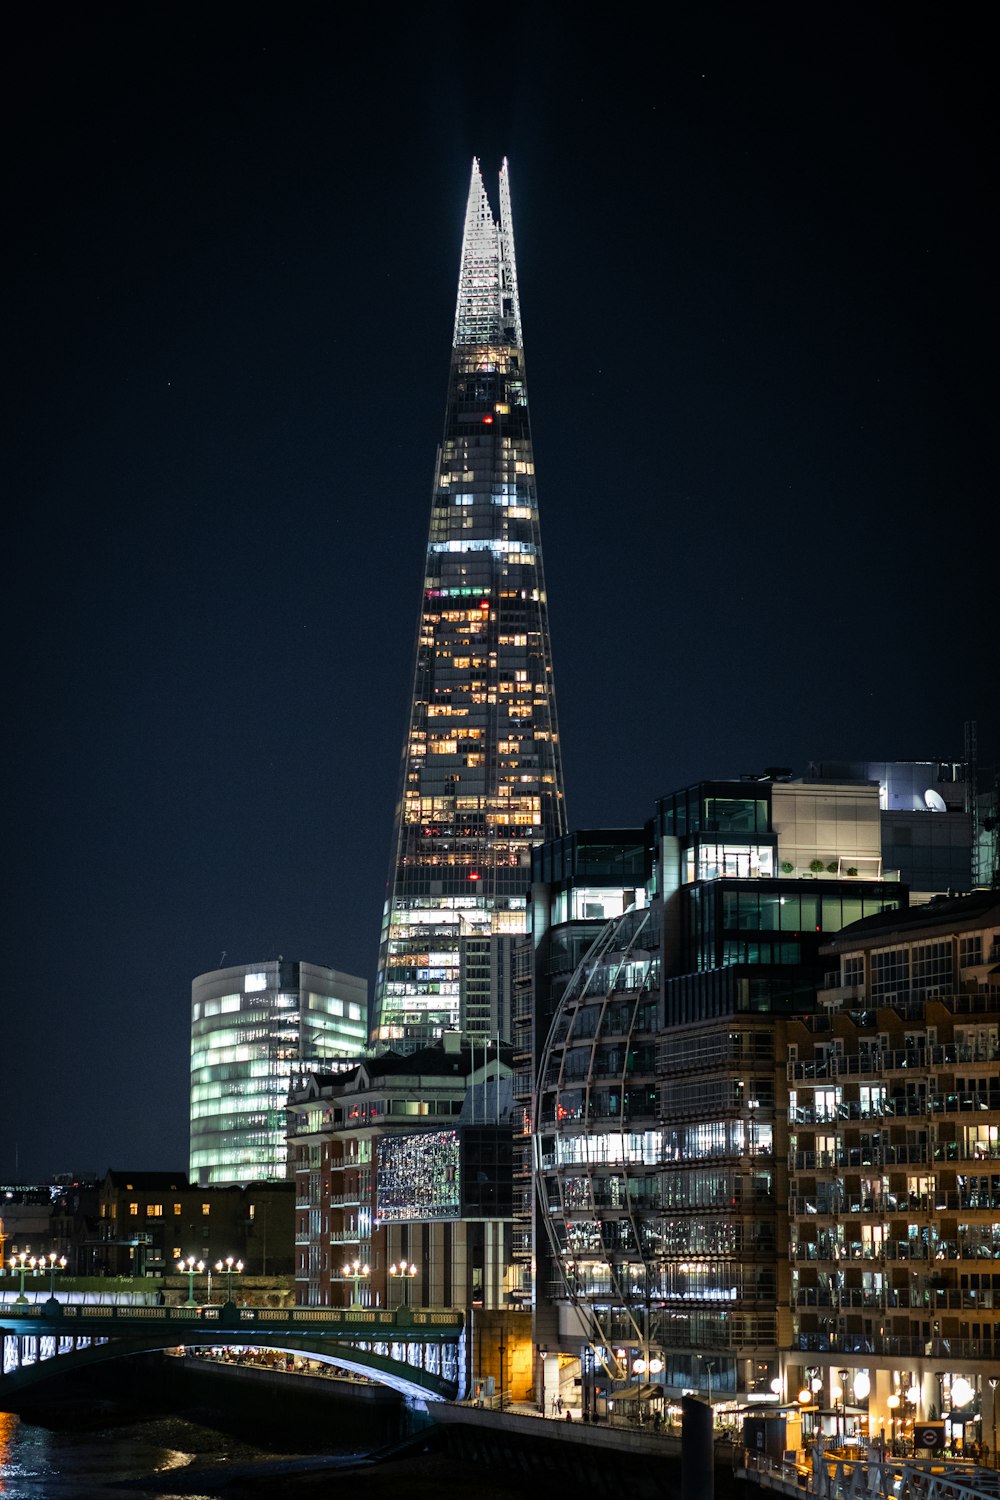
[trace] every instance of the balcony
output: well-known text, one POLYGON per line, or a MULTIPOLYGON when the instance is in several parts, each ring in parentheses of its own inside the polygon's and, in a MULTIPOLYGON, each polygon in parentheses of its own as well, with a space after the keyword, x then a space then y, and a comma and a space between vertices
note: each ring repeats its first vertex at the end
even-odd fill
POLYGON ((925 1340, 908 1336, 866 1334, 861 1332, 834 1331, 827 1333, 799 1333, 793 1343, 800 1352, 861 1354, 938 1359, 996 1359, 1000 1353, 1000 1344, 985 1340, 939 1337, 925 1340))

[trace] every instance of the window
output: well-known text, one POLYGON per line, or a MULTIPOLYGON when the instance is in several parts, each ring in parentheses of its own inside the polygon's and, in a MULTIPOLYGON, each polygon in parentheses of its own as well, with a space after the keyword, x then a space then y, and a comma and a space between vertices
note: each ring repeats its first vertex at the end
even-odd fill
POLYGON ((210 1207, 211 1207, 209 1203, 202 1203, 201 1208, 202 1215, 206 1217, 210 1216, 210 1207))
POLYGON ((180 1216, 181 1214, 182 1208, 180 1203, 173 1203, 173 1212, 174 1216, 180 1216))
POLYGON ((848 956, 843 959, 843 986, 852 988, 859 987, 864 984, 864 957, 860 956, 848 956))
POLYGON ((139 1210, 139 1206, 137 1202, 129 1202, 129 1212, 130 1216, 138 1216, 139 1210))
POLYGON ((146 1204, 146 1218, 163 1218, 163 1208, 161 1204, 146 1204))
POLYGON ((959 942, 959 965, 961 969, 981 964, 983 960, 982 953, 982 934, 977 934, 969 937, 961 938, 959 942))

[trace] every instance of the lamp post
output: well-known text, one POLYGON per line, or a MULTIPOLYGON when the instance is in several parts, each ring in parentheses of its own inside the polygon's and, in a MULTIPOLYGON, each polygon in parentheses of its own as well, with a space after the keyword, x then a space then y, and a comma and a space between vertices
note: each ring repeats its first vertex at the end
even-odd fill
POLYGON ((402 1300, 401 1305, 405 1307, 409 1305, 409 1284, 418 1273, 418 1268, 415 1263, 402 1260, 397 1264, 393 1262, 388 1269, 389 1278, 402 1281, 402 1300))
POLYGON ((64 1256, 58 1257, 56 1251, 51 1251, 48 1255, 41 1258, 40 1269, 45 1269, 48 1261, 47 1269, 50 1275, 50 1297, 54 1297, 55 1291, 55 1279, 57 1271, 65 1271, 68 1259, 64 1256))
POLYGON ((847 1368, 840 1368, 838 1372, 841 1394, 841 1418, 840 1423, 841 1447, 846 1440, 846 1407, 847 1383, 850 1372, 847 1368))
POLYGON ((997 1377, 989 1377, 989 1384, 992 1394, 992 1432, 993 1436, 992 1449, 993 1466, 998 1467, 997 1442, 997 1388, 1000 1381, 997 1377))
POLYGON ((9 1263, 11 1270, 18 1273, 20 1279, 18 1296, 15 1300, 15 1305, 26 1305, 28 1301, 24 1291, 25 1277, 28 1271, 34 1276, 38 1271, 38 1262, 34 1256, 28 1256, 27 1252, 23 1251, 12 1257, 9 1263))
POLYGON ((370 1276, 370 1266, 356 1258, 353 1262, 345 1264, 342 1269, 344 1278, 353 1281, 353 1299, 351 1306, 356 1308, 361 1307, 360 1292, 360 1285, 361 1279, 370 1276))
POLYGON ((188 1298, 184 1307, 197 1307, 194 1295, 194 1278, 196 1274, 200 1274, 206 1269, 203 1261, 196 1261, 194 1255, 190 1255, 185 1259, 177 1261, 177 1268, 180 1273, 188 1275, 189 1284, 188 1291, 188 1298))
POLYGON ((891 1452, 895 1457, 896 1449, 896 1414, 900 1404, 900 1397, 898 1393, 894 1392, 887 1397, 887 1406, 890 1412, 891 1436, 891 1452))
POLYGON ((916 1379, 912 1379, 905 1393, 906 1402, 911 1410, 907 1414, 911 1420, 912 1441, 911 1450, 914 1457, 916 1457, 917 1449, 917 1428, 919 1420, 919 1406, 921 1394, 920 1387, 916 1379))
POLYGON ((231 1255, 226 1257, 224 1261, 221 1259, 215 1263, 215 1271, 221 1275, 224 1271, 227 1278, 227 1303, 232 1303, 232 1280, 234 1272, 239 1275, 243 1269, 243 1260, 235 1260, 231 1255))

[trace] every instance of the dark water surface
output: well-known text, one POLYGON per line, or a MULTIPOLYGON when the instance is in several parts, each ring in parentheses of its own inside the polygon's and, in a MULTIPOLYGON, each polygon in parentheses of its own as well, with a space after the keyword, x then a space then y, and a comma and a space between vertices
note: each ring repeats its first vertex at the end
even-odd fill
MULTIPOLYGON (((146 1500, 183 1495, 200 1500, 232 1500, 238 1489, 232 1478, 273 1477, 267 1495, 293 1493, 281 1472, 290 1458, 326 1455, 347 1463, 399 1437, 403 1424, 402 1410, 365 1411, 331 1396, 309 1399, 304 1386, 285 1395, 271 1391, 254 1392, 229 1381, 122 1360, 113 1374, 93 1371, 85 1384, 77 1377, 60 1383, 59 1393, 17 1414, 0 1411, 0 1500, 146 1500)), ((328 1471, 332 1493, 338 1476, 328 1471)))
POLYGON ((169 1482, 172 1475, 217 1464, 230 1468, 272 1461, 276 1453, 175 1414, 90 1430, 62 1429, 37 1425, 13 1414, 0 1413, 0 1495, 5 1500, 103 1500, 131 1496, 138 1500, 195 1494, 205 1500, 215 1500, 222 1494, 220 1487, 174 1489, 169 1482), (125 1489, 116 1487, 124 1480, 139 1481, 151 1475, 159 1475, 161 1483, 150 1489, 140 1483, 125 1489))

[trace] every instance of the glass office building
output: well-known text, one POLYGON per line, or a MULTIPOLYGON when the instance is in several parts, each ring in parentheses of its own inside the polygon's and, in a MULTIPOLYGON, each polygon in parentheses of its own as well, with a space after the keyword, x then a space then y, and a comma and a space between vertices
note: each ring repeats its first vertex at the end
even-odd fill
POLYGON ((474 161, 466 215, 444 433, 436 467, 410 706, 376 984, 372 1038, 375 1044, 409 1050, 452 1028, 483 1038, 501 1029, 502 985, 490 969, 509 963, 509 936, 524 932, 531 846, 565 831, 562 778, 506 161, 499 176, 499 218, 495 220, 479 167, 474 161))
POLYGON ((535 1242, 537 1334, 567 1353, 579 1345, 583 1402, 601 1416, 627 1398, 638 1370, 670 1401, 693 1389, 733 1408, 774 1397, 789 1340, 787 1038, 789 1027, 814 1025, 824 944, 850 924, 906 906, 906 887, 884 879, 879 851, 879 798, 876 784, 762 779, 703 782, 662 798, 629 863, 631 905, 619 916, 584 868, 566 870, 557 862, 558 844, 534 854, 543 879, 532 891, 533 915, 543 918, 535 965, 535 1004, 544 1007, 558 926, 593 907, 608 918, 561 991, 537 1059, 531 1121, 542 1232, 535 1242), (648 861, 645 889, 638 886, 641 856, 648 861))
POLYGON ((309 1070, 336 1071, 338 1059, 357 1058, 367 1042, 367 981, 325 967, 280 959, 217 970, 199 976, 192 983, 190 1182, 203 1186, 238 1184, 263 1180, 283 1180, 286 1175, 286 1101, 293 1085, 309 1070))

